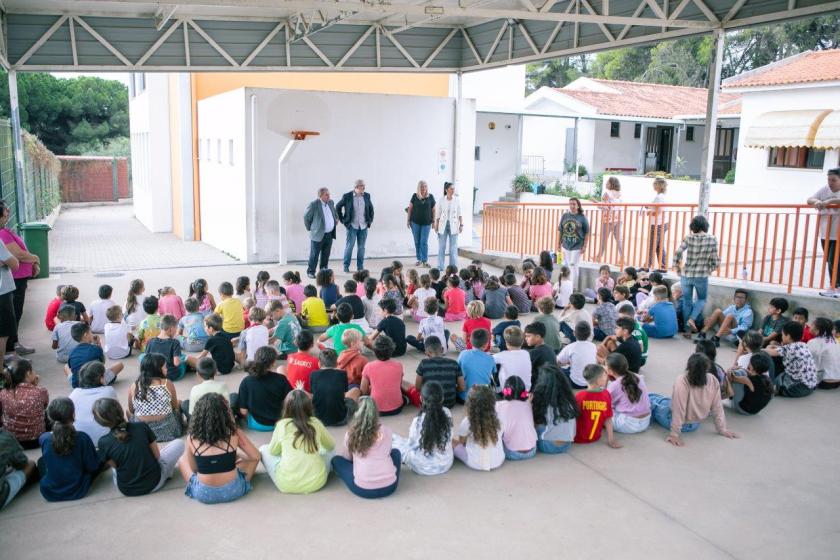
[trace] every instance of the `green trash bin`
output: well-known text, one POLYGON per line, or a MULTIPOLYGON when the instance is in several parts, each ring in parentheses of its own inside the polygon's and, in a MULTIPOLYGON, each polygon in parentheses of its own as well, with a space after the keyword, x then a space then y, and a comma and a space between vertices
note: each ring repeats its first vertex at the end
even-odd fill
POLYGON ((51 229, 48 224, 39 222, 32 222, 30 223, 23 223, 20 227, 23 239, 29 252, 38 255, 40 259, 40 272, 35 278, 49 278, 49 256, 48 233, 51 229))

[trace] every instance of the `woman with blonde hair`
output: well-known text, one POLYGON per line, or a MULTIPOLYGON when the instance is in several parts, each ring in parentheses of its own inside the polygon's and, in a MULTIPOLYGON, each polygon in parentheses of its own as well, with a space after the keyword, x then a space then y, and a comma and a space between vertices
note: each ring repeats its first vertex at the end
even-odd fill
POLYGON ((416 260, 415 266, 429 267, 428 262, 428 238, 434 217, 436 201, 433 195, 429 191, 426 181, 420 180, 407 208, 407 227, 412 231, 415 248, 416 260))
MULTIPOLYGON (((658 259, 659 267, 657 270, 664 272, 667 267, 667 254, 664 239, 665 234, 668 230, 668 225, 665 215, 665 208, 658 206, 646 207, 647 214, 650 216, 649 235, 649 242, 647 264, 649 268, 653 267, 654 259, 658 259)), ((652 202, 657 205, 665 204, 665 194, 667 190, 667 182, 664 178, 658 177, 654 179, 652 186, 656 194, 652 202)))
POLYGON ((611 236, 615 239, 619 262, 619 266, 623 268, 623 252, 621 208, 617 208, 612 204, 618 204, 622 203, 620 190, 620 183, 617 177, 611 175, 606 182, 604 191, 602 197, 602 204, 600 208, 602 213, 601 240, 597 261, 601 262, 604 256, 608 239, 611 236))

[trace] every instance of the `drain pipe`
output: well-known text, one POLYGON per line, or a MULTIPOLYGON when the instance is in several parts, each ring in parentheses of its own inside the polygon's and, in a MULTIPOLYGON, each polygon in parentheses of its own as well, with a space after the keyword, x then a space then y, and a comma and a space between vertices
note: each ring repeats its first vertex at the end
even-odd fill
POLYGON ((250 132, 251 136, 250 141, 250 180, 249 223, 249 236, 252 247, 252 252, 255 262, 258 252, 256 219, 257 175, 257 152, 256 145, 257 141, 256 120, 256 95, 251 93, 250 100, 250 132))

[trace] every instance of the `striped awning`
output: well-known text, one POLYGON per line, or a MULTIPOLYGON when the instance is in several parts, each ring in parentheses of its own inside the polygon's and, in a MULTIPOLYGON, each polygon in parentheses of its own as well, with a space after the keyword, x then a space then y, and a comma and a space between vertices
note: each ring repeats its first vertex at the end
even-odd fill
POLYGON ((840 110, 834 110, 829 113, 822 121, 818 129, 814 139, 813 147, 824 149, 833 149, 840 148, 840 110))
POLYGON ((747 133, 745 145, 751 147, 763 148, 772 147, 813 147, 818 130, 823 121, 832 111, 827 109, 774 111, 761 114, 752 122, 747 133))

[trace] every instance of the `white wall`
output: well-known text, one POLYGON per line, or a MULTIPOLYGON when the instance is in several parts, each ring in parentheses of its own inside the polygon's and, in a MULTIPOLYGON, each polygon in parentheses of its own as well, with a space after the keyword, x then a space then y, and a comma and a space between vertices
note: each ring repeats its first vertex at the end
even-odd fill
POLYGON ((574 128, 574 119, 564 118, 540 117, 526 116, 523 120, 523 142, 522 151, 523 155, 538 155, 544 158, 546 172, 561 173, 565 172, 566 128, 574 128))
MULTIPOLYGON (((783 110, 816 109, 840 109, 840 86, 760 91, 745 90, 742 94, 741 125, 742 134, 739 143, 736 182, 736 187, 761 187, 783 196, 787 194, 801 203, 809 196, 826 183, 825 170, 838 166, 838 150, 831 150, 826 152, 823 169, 816 170, 775 168, 768 166, 769 152, 768 148, 751 148, 744 145, 750 127, 755 118, 765 112, 783 110)), ((765 198, 765 200, 775 200, 775 198, 765 198)))
MULTIPOLYGON (((260 226, 259 222, 249 222, 246 216, 246 206, 250 201, 247 188, 248 180, 245 139, 245 91, 239 88, 198 102, 198 119, 200 198, 201 227, 202 241, 243 260, 247 260, 248 248, 248 225, 260 226), (230 158, 230 141, 233 141, 234 152, 232 164, 230 158)), ((276 233, 266 232, 267 239, 276 239, 276 233)))
POLYGON ((512 188, 510 184, 520 169, 520 155, 518 150, 520 118, 515 115, 507 115, 495 113, 478 113, 475 122, 475 145, 480 148, 480 160, 474 162, 475 174, 475 182, 477 187, 475 208, 478 212, 484 203, 496 201, 512 188), (495 127, 492 131, 488 125, 495 122, 495 127))
POLYGON ((145 75, 146 90, 129 100, 132 180, 134 213, 138 220, 152 232, 172 232, 172 209, 170 168, 169 103, 168 78, 166 74, 150 74, 145 75))
MULTIPOLYGON (((526 65, 513 65, 504 67, 462 74, 462 95, 464 99, 476 99, 476 105, 479 110, 486 108, 501 108, 516 109, 521 108, 525 95, 526 65)), ((457 95, 457 76, 453 75, 451 81, 451 93, 453 97, 457 95)))
MULTIPOLYGON (((306 260, 309 252, 309 236, 303 225, 304 208, 316 198, 318 187, 328 187, 336 203, 358 178, 364 179, 375 206, 375 218, 366 246, 366 257, 392 257, 413 255, 413 244, 404 211, 419 179, 426 179, 434 196, 440 197, 444 181, 453 179, 454 125, 455 100, 439 98, 245 88, 210 98, 199 102, 199 136, 233 138, 237 148, 234 166, 201 161, 203 240, 249 262, 271 262, 279 259, 306 260), (294 144, 281 180, 279 156, 289 144, 291 130, 312 130, 321 133, 294 144), (232 225, 211 217, 229 214, 232 225), (257 196, 252 196, 251 167, 257 196)), ((465 233, 459 241, 463 247, 470 243, 473 172, 471 157, 474 144, 474 103, 470 100, 463 101, 461 153, 471 156, 457 173, 456 184, 465 220, 465 233)), ((339 225, 332 253, 333 260, 341 258, 345 241, 345 228, 339 225)), ((437 251, 436 237, 430 236, 430 255, 437 251)))
POLYGON ((610 131, 611 121, 593 121, 595 140, 592 144, 581 144, 593 146, 593 164, 588 169, 593 175, 602 171, 606 168, 633 168, 640 171, 642 143, 642 139, 634 138, 634 122, 620 122, 619 138, 610 138, 610 131))

